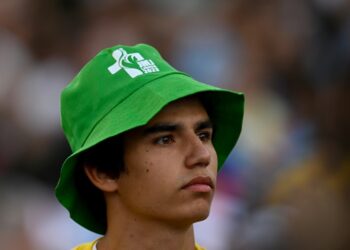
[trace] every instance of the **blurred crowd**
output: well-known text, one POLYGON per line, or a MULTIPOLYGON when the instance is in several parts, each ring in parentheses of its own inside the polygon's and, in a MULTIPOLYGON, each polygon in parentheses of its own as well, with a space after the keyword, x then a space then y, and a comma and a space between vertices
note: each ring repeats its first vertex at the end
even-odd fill
POLYGON ((0 241, 1 249, 54 250, 69 249, 76 244, 99 237, 70 221, 67 213, 56 201, 53 190, 58 179, 61 164, 70 151, 60 127, 59 100, 60 92, 86 62, 103 48, 119 44, 149 43, 156 47, 173 66, 190 74, 200 81, 246 93, 246 106, 242 136, 219 175, 219 184, 209 220, 196 224, 197 241, 211 250, 322 250, 350 249, 350 146, 349 127, 350 35, 350 2, 346 0, 219 0, 215 1, 203 0, 172 1, 168 0, 1 0, 0 5, 0 241))

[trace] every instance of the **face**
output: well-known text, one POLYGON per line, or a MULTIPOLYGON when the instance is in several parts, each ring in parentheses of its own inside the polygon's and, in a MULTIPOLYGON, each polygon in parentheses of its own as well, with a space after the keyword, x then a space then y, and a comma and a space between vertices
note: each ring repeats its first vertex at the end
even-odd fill
POLYGON ((213 130, 208 114, 198 99, 190 97, 173 102, 165 107, 145 126, 134 129, 125 134, 124 141, 124 163, 127 170, 118 178, 118 193, 120 201, 136 216, 182 225, 189 224, 206 218, 209 213, 211 201, 214 193, 217 173, 217 155, 212 143, 213 130))

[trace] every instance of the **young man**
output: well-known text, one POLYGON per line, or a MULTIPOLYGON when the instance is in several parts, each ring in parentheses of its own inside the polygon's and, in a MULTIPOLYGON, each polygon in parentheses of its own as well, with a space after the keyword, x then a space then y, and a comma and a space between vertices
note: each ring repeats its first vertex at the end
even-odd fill
POLYGON ((132 47, 117 46, 103 50, 89 62, 64 90, 61 97, 62 126, 73 152, 64 162, 56 192, 57 199, 69 210, 72 219, 87 229, 103 235, 99 240, 73 248, 79 250, 155 249, 182 250, 204 249, 195 243, 193 228, 193 223, 204 219, 208 216, 211 202, 215 189, 217 172, 234 146, 240 134, 242 123, 244 98, 242 94, 207 85, 196 81, 184 73, 176 70, 167 63, 152 46, 140 44, 132 47))

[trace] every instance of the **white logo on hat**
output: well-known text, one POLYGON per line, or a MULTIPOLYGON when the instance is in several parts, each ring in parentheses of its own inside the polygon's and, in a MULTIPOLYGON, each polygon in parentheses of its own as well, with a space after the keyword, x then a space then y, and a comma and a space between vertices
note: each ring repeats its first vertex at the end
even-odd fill
POLYGON ((116 62, 108 68, 108 69, 111 74, 115 74, 122 69, 123 69, 128 73, 130 77, 134 78, 140 75, 159 71, 159 69, 154 63, 151 59, 146 60, 138 53, 133 53, 127 54, 125 50, 121 48, 119 48, 112 53, 113 58, 117 61, 116 62))

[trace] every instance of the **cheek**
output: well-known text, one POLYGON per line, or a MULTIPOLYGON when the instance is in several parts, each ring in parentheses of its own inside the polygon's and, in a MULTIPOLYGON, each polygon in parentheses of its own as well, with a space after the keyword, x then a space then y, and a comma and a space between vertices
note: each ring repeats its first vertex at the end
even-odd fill
POLYGON ((167 154, 160 152, 156 152, 145 149, 142 152, 138 152, 133 156, 137 155, 137 157, 134 157, 131 155, 125 157, 125 164, 127 171, 126 177, 124 182, 126 186, 131 184, 135 185, 134 190, 138 190, 139 189, 146 192, 163 187, 172 182, 170 177, 175 175, 174 171, 171 171, 174 160, 167 154))
POLYGON ((170 166, 165 164, 168 160, 164 157, 148 157, 144 157, 141 159, 128 161, 128 173, 120 177, 120 181, 119 192, 123 203, 127 205, 131 209, 140 213, 144 213, 152 211, 157 211, 166 204, 172 203, 170 199, 173 195, 178 184, 176 180, 177 174, 169 170, 170 166))
POLYGON ((146 148, 146 149, 136 151, 136 152, 131 155, 127 155, 125 158, 125 165, 127 170, 130 175, 134 175, 136 177, 150 177, 156 174, 158 172, 155 170, 160 170, 164 168, 168 161, 167 154, 160 152, 156 151, 152 151, 146 148))
POLYGON ((218 159, 216 151, 214 147, 213 146, 212 144, 209 149, 208 149, 210 153, 211 157, 211 165, 214 169, 215 166, 217 170, 218 163, 218 159))

